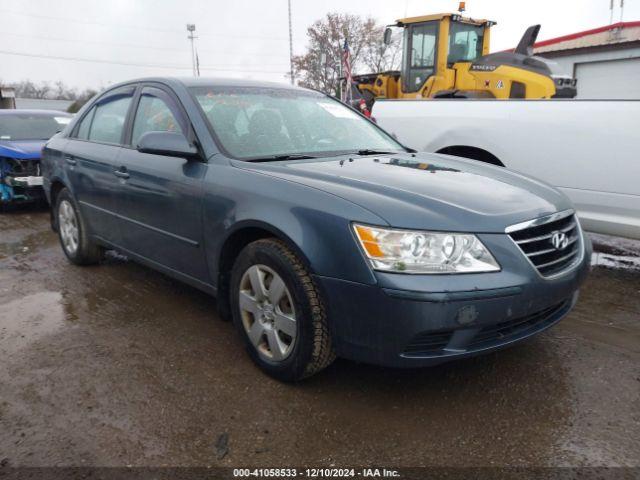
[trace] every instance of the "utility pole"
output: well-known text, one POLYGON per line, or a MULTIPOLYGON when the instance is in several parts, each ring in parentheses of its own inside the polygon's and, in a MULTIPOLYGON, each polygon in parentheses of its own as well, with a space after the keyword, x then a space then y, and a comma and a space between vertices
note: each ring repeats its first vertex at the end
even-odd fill
POLYGON ((293 52, 292 29, 291 0, 288 0, 288 11, 289 33, 289 38, 290 60, 290 72, 291 84, 294 85, 294 75, 293 52))
POLYGON ((614 8, 614 0, 610 0, 610 25, 613 24, 614 8))
MULTIPOLYGON (((610 0, 610 25, 613 24, 614 19, 615 1, 616 0, 610 0)), ((624 16, 624 0, 620 0, 620 22, 623 22, 624 16)))
POLYGON ((189 33, 188 37, 186 37, 190 40, 191 46, 192 68, 192 73, 194 77, 197 77, 199 72, 198 73, 199 68, 197 68, 196 64, 196 60, 195 47, 194 40, 198 38, 194 33, 196 29, 195 24, 187 24, 186 26, 189 33))

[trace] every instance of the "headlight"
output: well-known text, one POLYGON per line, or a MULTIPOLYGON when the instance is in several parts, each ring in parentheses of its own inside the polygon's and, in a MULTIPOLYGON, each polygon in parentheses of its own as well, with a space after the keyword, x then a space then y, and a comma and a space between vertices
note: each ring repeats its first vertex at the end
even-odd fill
POLYGON ((500 267, 489 251, 475 235, 467 234, 399 230, 359 225, 353 225, 356 235, 373 268, 377 270, 404 273, 438 274, 445 273, 466 273, 499 271, 500 267))

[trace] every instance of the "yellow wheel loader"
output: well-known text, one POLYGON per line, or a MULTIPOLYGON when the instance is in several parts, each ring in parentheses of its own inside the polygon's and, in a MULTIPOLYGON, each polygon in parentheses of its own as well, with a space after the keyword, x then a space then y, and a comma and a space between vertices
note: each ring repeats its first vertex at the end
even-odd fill
MULTIPOLYGON (((464 17, 459 14, 439 14, 401 19, 393 26, 404 29, 402 64, 401 70, 354 76, 354 83, 370 109, 376 98, 398 99, 433 98, 480 98, 513 99, 573 98, 576 94, 575 80, 564 77, 554 77, 549 66, 543 59, 531 55, 541 25, 535 25, 528 28, 514 52, 501 52, 490 54, 490 31, 495 22, 464 17)), ((385 31, 385 45, 391 42, 392 30, 388 27, 385 31)))

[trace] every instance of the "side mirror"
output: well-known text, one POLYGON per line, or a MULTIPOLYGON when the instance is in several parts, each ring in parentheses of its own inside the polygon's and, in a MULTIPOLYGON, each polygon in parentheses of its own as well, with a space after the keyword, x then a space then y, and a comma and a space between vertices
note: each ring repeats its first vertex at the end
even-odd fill
POLYGON ((383 41, 385 45, 390 45, 391 43, 392 37, 392 33, 393 33, 391 28, 387 27, 384 32, 384 34, 383 41))
POLYGON ((181 133, 171 132, 147 132, 141 136, 136 147, 139 152, 167 156, 171 156, 189 158, 197 157, 199 153, 197 148, 193 145, 189 143, 185 136, 181 133))

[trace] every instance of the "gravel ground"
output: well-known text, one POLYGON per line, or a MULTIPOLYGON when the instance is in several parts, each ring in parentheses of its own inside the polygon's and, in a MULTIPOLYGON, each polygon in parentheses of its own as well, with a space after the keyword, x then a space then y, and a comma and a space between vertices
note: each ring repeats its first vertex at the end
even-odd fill
POLYGON ((559 325, 531 341, 502 352, 429 369, 401 371, 338 361, 319 375, 297 385, 285 385, 266 377, 251 364, 230 324, 217 320, 213 298, 115 255, 99 266, 82 268, 68 264, 48 223, 48 213, 42 209, 0 214, 0 462, 12 466, 160 466, 165 465, 198 466, 386 465, 391 466, 451 465, 464 466, 640 466, 640 244, 597 236, 593 272, 585 285, 577 308, 559 325))

